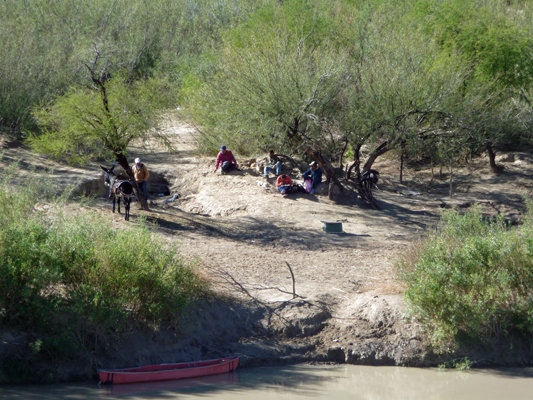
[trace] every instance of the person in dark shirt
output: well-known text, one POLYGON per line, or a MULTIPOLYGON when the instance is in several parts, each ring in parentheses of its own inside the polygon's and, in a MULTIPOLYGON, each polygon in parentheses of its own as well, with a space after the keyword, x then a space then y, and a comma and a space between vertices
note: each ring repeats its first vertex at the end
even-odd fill
POLYGON ((313 161, 310 165, 310 169, 302 174, 304 181, 310 179, 312 183, 312 188, 310 194, 314 194, 318 185, 319 185, 322 179, 322 176, 323 172, 316 161, 313 161))

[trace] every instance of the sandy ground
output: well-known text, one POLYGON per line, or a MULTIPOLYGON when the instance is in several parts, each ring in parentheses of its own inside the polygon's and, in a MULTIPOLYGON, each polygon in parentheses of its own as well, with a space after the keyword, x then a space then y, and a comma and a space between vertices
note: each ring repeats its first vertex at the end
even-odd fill
MULTIPOLYGON (((401 298, 401 286, 395 279, 394 261, 436 225, 442 208, 466 209, 478 202, 487 215, 503 214, 511 221, 520 221, 525 205, 522 197, 533 193, 533 157, 527 153, 500 154, 498 160, 505 168, 501 175, 490 174, 487 158, 478 158, 454 169, 453 196, 449 196, 449 173, 437 171, 430 187, 431 172, 427 165, 410 165, 404 172, 403 185, 399 183, 399 161, 383 156, 373 166, 380 172, 380 180, 374 192, 381 209, 376 211, 362 203, 351 190, 336 191, 334 201, 329 200, 325 183, 315 195, 293 194, 284 199, 276 190, 274 176, 265 182, 255 169, 241 165, 241 170, 225 175, 213 173, 215 160, 197 156, 194 150, 194 129, 173 119, 166 130, 175 144, 176 151, 172 153, 131 145, 131 158, 140 157, 153 175, 148 182, 151 208, 149 212, 140 211, 137 203, 132 203, 130 224, 135 222, 141 213, 159 225, 159 232, 169 240, 181 242, 181 252, 187 260, 196 260, 201 271, 213 280, 215 290, 241 302, 237 312, 235 306, 210 306, 202 314, 203 326, 197 321, 182 328, 192 336, 203 337, 206 343, 202 352, 185 350, 199 345, 190 339, 177 347, 144 346, 144 353, 134 356, 135 363, 168 361, 168 354, 185 359, 213 355, 216 344, 211 331, 240 330, 237 318, 253 315, 252 332, 227 337, 224 350, 240 353, 251 363, 281 355, 289 360, 328 360, 357 363, 412 364, 413 354, 420 353, 423 340, 415 323, 405 321, 405 307, 401 298), (343 233, 324 233, 324 221, 342 222, 343 233), (255 307, 267 307, 279 317, 277 322, 268 318, 255 307), (226 319, 236 318, 232 323, 219 321, 217 314, 229 313, 226 319), (280 353, 280 341, 293 348, 280 353), (169 201, 176 192, 181 196, 175 201, 169 201), (251 303, 241 303, 251 297, 256 300, 251 303), (277 344, 267 344, 274 337, 277 344), (297 297, 293 299, 293 283, 297 297)), ((18 159, 22 172, 37 168, 52 168, 59 185, 75 184, 79 189, 100 194, 93 208, 109 214, 118 227, 127 226, 121 214, 113 214, 103 195, 102 174, 98 164, 79 168, 69 167, 32 154, 26 148, 4 145, 3 166, 18 159)), ((300 171, 285 169, 294 180, 301 180, 300 171)))
MULTIPOLYGON (((255 169, 242 166, 242 170, 223 175, 213 173, 214 159, 199 158, 194 155, 193 128, 177 124, 168 129, 175 135, 177 152, 172 155, 149 155, 134 146, 131 154, 141 157, 152 171, 158 171, 170 184, 170 195, 162 198, 153 197, 151 217, 158 221, 164 234, 182 242, 182 253, 189 259, 199 259, 200 265, 226 270, 240 283, 282 288, 292 293, 292 281, 287 262, 293 270, 297 294, 308 299, 327 297, 342 309, 344 302, 353 302, 353 296, 370 291, 385 294, 396 294, 400 292, 393 268, 394 259, 438 223, 441 208, 456 207, 462 211, 477 201, 488 215, 503 213, 509 220, 519 220, 524 206, 522 196, 533 190, 531 157, 526 154, 513 154, 514 161, 505 163, 504 174, 496 176, 489 173, 487 159, 480 159, 454 170, 453 197, 449 197, 448 173, 434 180, 428 191, 426 187, 430 179, 430 171, 411 168, 404 172, 404 185, 399 184, 399 164, 394 160, 378 160, 374 167, 381 173, 381 180, 374 192, 382 210, 370 209, 357 199, 353 191, 335 192, 335 201, 328 200, 326 183, 313 195, 295 193, 283 199, 275 187, 275 179, 272 175, 266 183, 255 169), (343 234, 324 233, 324 221, 342 222, 343 234), (176 192, 182 196, 176 202, 162 204, 176 192)), ((285 300, 293 297, 273 290, 263 290, 256 296, 265 301, 285 300)), ((300 171, 284 169, 296 180, 301 180, 300 171)), ((513 159, 506 155, 503 159, 513 159)))

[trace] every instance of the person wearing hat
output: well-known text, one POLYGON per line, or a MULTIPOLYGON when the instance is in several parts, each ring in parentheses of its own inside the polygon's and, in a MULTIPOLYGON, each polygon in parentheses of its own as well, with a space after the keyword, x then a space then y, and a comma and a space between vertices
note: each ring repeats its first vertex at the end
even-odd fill
POLYGON ((310 194, 314 194, 318 185, 319 185, 322 179, 322 176, 323 172, 316 161, 314 161, 310 163, 310 168, 308 171, 304 172, 302 176, 304 180, 304 181, 310 179, 312 184, 312 188, 310 194))
POLYGON ((234 170, 238 170, 238 165, 231 151, 227 149, 225 145, 222 145, 220 151, 217 156, 215 168, 214 173, 218 170, 219 166, 221 166, 221 173, 226 173, 234 170))
POLYGON ((135 179, 142 193, 147 197, 147 186, 146 182, 150 175, 148 171, 146 166, 141 162, 140 158, 135 158, 135 164, 132 169, 135 179))

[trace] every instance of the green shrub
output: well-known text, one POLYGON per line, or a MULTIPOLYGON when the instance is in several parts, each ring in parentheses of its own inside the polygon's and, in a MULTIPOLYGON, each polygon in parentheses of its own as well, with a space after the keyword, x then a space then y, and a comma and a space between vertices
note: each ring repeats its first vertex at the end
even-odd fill
POLYGON ((63 199, 52 195, 42 197, 52 187, 51 182, 43 178, 35 177, 24 181, 18 179, 15 190, 12 180, 5 179, 0 185, 0 323, 32 334, 35 339, 31 348, 33 357, 61 360, 68 359, 78 350, 93 351, 98 343, 108 342, 108 337, 123 334, 126 328, 136 326, 176 325, 185 307, 208 293, 208 284, 195 273, 194 264, 184 262, 175 243, 168 243, 154 233, 152 228, 142 220, 136 225, 130 223, 128 229, 116 229, 105 216, 78 212, 66 212, 74 208, 63 199), (41 205, 48 199, 47 208, 41 205))
POLYGON ((530 87, 533 77, 531 66, 531 51, 533 47, 533 39, 529 22, 531 10, 529 5, 512 2, 503 2, 495 0, 465 2, 461 0, 449 0, 444 2, 432 0, 421 0, 414 3, 413 10, 413 16, 417 24, 421 24, 424 30, 430 35, 434 35, 438 43, 447 51, 454 52, 458 50, 472 62, 474 77, 485 83, 489 87, 501 88, 505 87, 520 88, 530 87))
POLYGON ((466 340, 487 343, 493 340, 519 338, 530 339, 533 332, 533 227, 531 212, 520 227, 509 227, 502 218, 490 221, 484 219, 478 207, 463 216, 455 211, 443 213, 439 232, 425 239, 419 251, 409 257, 405 256, 398 261, 399 277, 407 286, 404 294, 413 314, 425 324, 431 334, 435 344, 466 340))
POLYGON ((117 0, 111 4, 105 0, 94 0, 88 3, 65 0, 36 0, 29 2, 7 0, 0 3, 0 52, 2 56, 0 60, 0 131, 11 131, 19 135, 22 131, 38 132, 30 110, 53 97, 63 94, 72 87, 86 86, 88 76, 85 64, 89 61, 97 46, 113 54, 108 63, 109 72, 114 76, 118 69, 127 68, 130 79, 170 76, 178 88, 184 72, 197 71, 209 65, 203 55, 218 47, 223 31, 247 18, 248 14, 274 0, 192 0, 117 0))

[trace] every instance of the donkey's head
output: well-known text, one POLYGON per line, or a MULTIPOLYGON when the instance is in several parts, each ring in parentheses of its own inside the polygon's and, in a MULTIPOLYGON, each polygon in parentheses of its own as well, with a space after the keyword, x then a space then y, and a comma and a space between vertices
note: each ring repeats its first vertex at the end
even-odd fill
POLYGON ((101 165, 100 165, 105 174, 104 175, 104 183, 106 186, 110 186, 112 185, 114 180, 115 180, 114 168, 115 166, 114 165, 109 169, 101 165))

